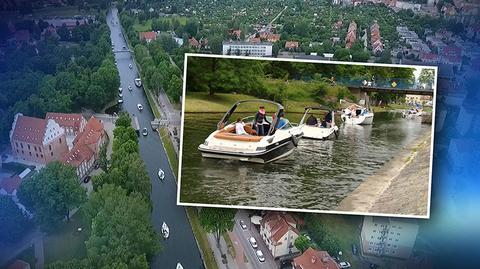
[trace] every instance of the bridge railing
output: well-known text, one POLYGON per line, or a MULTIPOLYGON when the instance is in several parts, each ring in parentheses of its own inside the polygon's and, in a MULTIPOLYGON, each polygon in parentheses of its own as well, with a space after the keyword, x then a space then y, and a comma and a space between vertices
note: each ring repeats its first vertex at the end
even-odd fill
POLYGON ((334 78, 335 83, 341 85, 353 87, 376 88, 396 89, 405 90, 412 90, 433 91, 431 85, 426 85, 402 78, 375 79, 348 78, 334 78))

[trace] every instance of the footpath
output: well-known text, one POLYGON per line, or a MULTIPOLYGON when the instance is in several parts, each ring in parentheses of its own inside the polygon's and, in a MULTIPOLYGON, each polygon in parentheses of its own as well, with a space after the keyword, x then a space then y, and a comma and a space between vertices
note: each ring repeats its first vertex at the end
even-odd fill
POLYGON ((408 215, 427 216, 428 212, 428 202, 430 179, 431 136, 431 134, 419 138, 398 153, 397 156, 388 162, 373 175, 369 177, 344 199, 335 210, 368 213, 379 213, 408 215))

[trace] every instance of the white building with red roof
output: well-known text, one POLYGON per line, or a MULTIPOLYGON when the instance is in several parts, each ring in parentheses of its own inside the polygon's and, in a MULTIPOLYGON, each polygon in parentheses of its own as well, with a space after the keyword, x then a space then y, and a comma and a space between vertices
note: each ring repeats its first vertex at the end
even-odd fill
POLYGON ((151 31, 147 32, 140 32, 139 35, 139 39, 142 41, 146 41, 148 43, 152 42, 150 41, 155 41, 157 38, 157 34, 155 32, 151 31))
POLYGON ((299 251, 294 245, 295 240, 300 234, 297 228, 297 220, 291 215, 286 213, 272 212, 268 212, 262 219, 260 223, 260 234, 268 249, 274 258, 275 258, 294 253, 299 251))
POLYGON ((301 255, 293 259, 292 265, 294 269, 339 269, 340 267, 330 255, 325 251, 316 250, 310 247, 301 255))
POLYGON ((71 136, 75 137, 76 136, 83 131, 86 125, 86 121, 82 114, 78 113, 57 113, 49 112, 45 115, 47 120, 51 119, 55 121, 57 123, 65 130, 66 136, 71 136))
POLYGON ((73 142, 73 147, 71 151, 62 158, 62 160, 65 164, 70 165, 76 168, 77 175, 81 178, 85 177, 91 170, 98 159, 101 146, 107 142, 108 137, 101 122, 92 116, 88 121, 83 132, 78 135, 73 142))
POLYGON ((42 119, 24 116, 20 113, 16 114, 9 134, 12 152, 13 155, 16 159, 35 163, 45 165, 50 162, 61 159, 68 151, 65 132, 61 126, 53 120, 49 119, 42 119))

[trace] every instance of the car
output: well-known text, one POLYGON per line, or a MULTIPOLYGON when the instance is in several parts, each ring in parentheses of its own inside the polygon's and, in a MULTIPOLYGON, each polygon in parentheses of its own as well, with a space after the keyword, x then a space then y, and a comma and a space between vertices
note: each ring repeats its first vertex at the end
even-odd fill
POLYGON ((137 104, 137 107, 139 111, 142 111, 143 110, 143 106, 141 104, 137 104))
POLYGON ((122 98, 123 96, 123 94, 121 93, 119 93, 119 97, 122 98))
POLYGON ((259 246, 258 245, 254 237, 250 237, 249 240, 249 242, 254 249, 255 249, 259 246))
POLYGON ((338 263, 339 267, 343 269, 344 268, 349 268, 351 267, 350 263, 343 261, 345 262, 342 262, 338 263))
POLYGON ((119 99, 118 102, 120 104, 124 103, 123 102, 123 99, 119 99))
POLYGON ((246 230, 247 228, 247 226, 243 220, 239 220, 239 224, 243 230, 246 230))
POLYGON ((129 64, 129 68, 132 69, 133 67, 133 65, 131 64, 129 64))
POLYGON ((148 135, 148 131, 147 128, 143 128, 142 133, 143 136, 147 136, 148 135))
POLYGON ((122 87, 119 87, 119 92, 121 93, 123 91, 122 87))
POLYGON ((256 253, 256 255, 257 257, 260 262, 264 262, 265 260, 265 256, 264 256, 262 251, 261 250, 257 250, 256 253))
POLYGON ((91 179, 91 176, 87 175, 83 180, 84 183, 88 183, 91 179))
POLYGON ((131 85, 129 85, 128 88, 129 91, 133 91, 131 90, 133 89, 131 85))
POLYGON ((352 244, 352 253, 353 255, 357 255, 358 254, 358 250, 356 245, 354 244, 352 244))

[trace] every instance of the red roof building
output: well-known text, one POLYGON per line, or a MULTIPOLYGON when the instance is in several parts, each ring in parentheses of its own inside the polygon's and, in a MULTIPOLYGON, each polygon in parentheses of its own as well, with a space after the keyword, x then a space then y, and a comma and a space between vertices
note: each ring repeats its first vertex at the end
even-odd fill
POLYGON ((51 119, 58 123, 65 131, 67 136, 75 136, 82 132, 83 132, 84 129, 86 124, 86 121, 81 114, 67 113, 56 113, 48 112, 46 115, 46 120, 51 119))
POLYGON ((68 148, 64 129, 57 123, 53 120, 49 119, 42 119, 24 116, 20 113, 15 115, 10 134, 10 139, 12 152, 15 158, 44 165, 52 161, 58 160, 68 152, 68 148))
POLYGON ((349 26, 345 41, 346 45, 346 48, 351 48, 353 44, 354 44, 356 40, 356 35, 357 25, 353 20, 349 25, 349 26))
POLYGON ((155 32, 151 31, 149 32, 140 32, 139 35, 139 39, 142 41, 146 41, 148 43, 157 39, 157 34, 155 32))
POLYGON ((286 41, 285 45, 285 49, 292 50, 297 49, 299 46, 299 42, 297 41, 286 41))
POLYGON ((260 234, 267 247, 272 254, 274 258, 286 255, 298 251, 293 244, 295 240, 300 234, 297 228, 298 221, 291 215, 286 213, 272 212, 268 212, 263 218, 260 223, 260 234))
POLYGON ((240 40, 241 36, 241 32, 243 32, 239 29, 230 29, 228 33, 230 34, 228 35, 232 35, 235 36, 237 40, 240 40))
POLYGON ((269 34, 266 39, 269 42, 273 42, 271 43, 278 42, 280 40, 281 34, 269 34))
POLYGON ((193 38, 190 38, 188 42, 189 42, 189 44, 191 47, 200 48, 200 43, 194 38, 196 37, 191 37, 193 38))
POLYGON ((22 179, 17 175, 15 176, 9 177, 4 179, 0 181, 0 195, 7 195, 11 196, 12 195, 16 195, 16 191, 20 186, 22 182, 22 179))
POLYGON ((310 247, 301 255, 293 259, 292 265, 294 269, 340 269, 339 265, 333 259, 326 251, 322 251, 316 250, 310 247))

